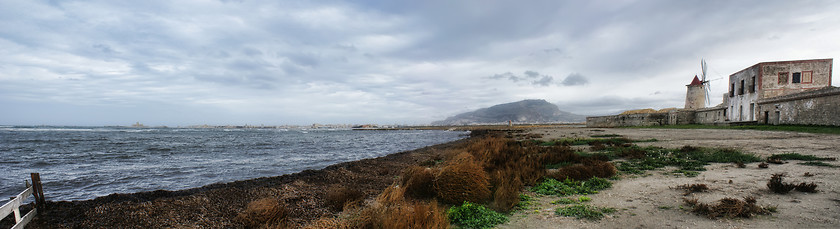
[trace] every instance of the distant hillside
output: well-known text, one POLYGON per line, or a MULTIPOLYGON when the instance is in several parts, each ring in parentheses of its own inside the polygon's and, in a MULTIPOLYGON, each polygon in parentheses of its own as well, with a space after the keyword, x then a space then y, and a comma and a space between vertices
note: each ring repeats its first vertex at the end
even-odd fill
POLYGON ((484 124, 497 124, 502 123, 506 124, 509 120, 515 123, 573 123, 585 121, 585 116, 574 114, 560 110, 557 106, 544 100, 524 100, 522 101, 497 105, 487 108, 479 109, 475 111, 459 114, 441 121, 432 122, 432 125, 461 125, 484 124))

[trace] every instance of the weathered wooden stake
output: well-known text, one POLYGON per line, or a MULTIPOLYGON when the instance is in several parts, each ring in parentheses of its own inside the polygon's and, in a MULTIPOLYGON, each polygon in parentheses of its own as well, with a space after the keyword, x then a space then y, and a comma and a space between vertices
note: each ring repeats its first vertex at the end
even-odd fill
POLYGON ((31 173, 32 184, 34 189, 33 194, 35 198, 36 206, 39 210, 45 210, 46 205, 44 196, 41 182, 39 173, 31 173))

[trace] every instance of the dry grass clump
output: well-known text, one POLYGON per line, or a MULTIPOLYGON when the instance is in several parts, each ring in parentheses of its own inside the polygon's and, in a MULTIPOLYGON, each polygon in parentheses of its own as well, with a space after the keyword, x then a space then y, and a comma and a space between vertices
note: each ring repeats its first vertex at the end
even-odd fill
POLYGON ((334 185, 329 188, 326 195, 325 199, 325 203, 327 207, 334 211, 342 211, 345 207, 345 205, 353 205, 358 204, 358 202, 364 199, 364 193, 358 190, 353 189, 340 185, 334 185))
POLYGON ((427 201, 406 200, 404 197, 406 190, 398 185, 392 185, 387 188, 378 196, 373 204, 361 209, 355 209, 341 216, 334 225, 330 219, 321 219, 324 221, 312 226, 311 228, 370 228, 379 229, 402 228, 449 228, 449 222, 445 212, 445 208, 435 200, 427 201), (339 227, 333 227, 336 223, 339 227))
POLYGON ((770 214, 770 211, 757 205, 755 197, 745 197, 743 201, 738 199, 726 197, 720 200, 714 205, 701 203, 696 199, 684 199, 685 203, 693 208, 692 211, 698 214, 704 215, 712 219, 720 217, 735 218, 735 217, 748 218, 752 217, 753 214, 770 214))
POLYGON ((687 191, 683 194, 686 196, 692 193, 703 192, 709 190, 708 186, 705 184, 683 184, 685 185, 680 185, 675 188, 680 189, 687 191))
POLYGON ((786 176, 786 175, 782 173, 775 173, 777 174, 772 174, 770 181, 768 181, 767 185, 770 190, 776 193, 783 194, 787 193, 794 189, 795 185, 791 183, 784 183, 782 178, 786 176))
POLYGON ((759 164, 758 163, 758 168, 768 168, 769 166, 770 165, 764 162, 763 162, 759 164))
POLYGON ((493 184, 492 201, 490 206, 493 210, 501 212, 507 212, 511 210, 519 203, 520 199, 518 194, 524 186, 519 177, 515 175, 513 170, 504 170, 502 171, 497 171, 492 175, 493 184))
POLYGON ((435 197, 434 181, 435 177, 434 171, 430 168, 426 168, 419 166, 411 166, 411 167, 404 169, 402 173, 402 178, 401 182, 405 190, 407 196, 418 199, 423 199, 435 197))
POLYGON ((795 190, 802 192, 816 193, 817 192, 816 188, 817 186, 814 182, 806 184, 807 183, 803 182, 795 186, 795 190))
POLYGON ((580 181, 587 180, 593 177, 606 178, 614 176, 617 171, 613 164, 605 161, 591 160, 593 161, 588 161, 583 164, 578 164, 564 167, 555 172, 549 173, 548 176, 557 180, 561 180, 570 179, 580 181))
POLYGON ((775 164, 784 164, 784 160, 783 162, 780 158, 774 158, 770 157, 772 158, 767 158, 767 162, 775 164))
POLYGON ((457 204, 466 201, 477 203, 483 203, 490 198, 490 185, 488 175, 481 166, 477 163, 468 159, 470 157, 460 156, 461 160, 456 163, 451 163, 443 167, 435 180, 434 185, 438 198, 445 203, 450 204, 457 204))
POLYGON ((286 222, 286 218, 289 213, 285 205, 280 203, 279 199, 269 198, 265 198, 253 201, 248 204, 244 212, 238 214, 235 219, 247 228, 262 228, 283 227, 286 222))

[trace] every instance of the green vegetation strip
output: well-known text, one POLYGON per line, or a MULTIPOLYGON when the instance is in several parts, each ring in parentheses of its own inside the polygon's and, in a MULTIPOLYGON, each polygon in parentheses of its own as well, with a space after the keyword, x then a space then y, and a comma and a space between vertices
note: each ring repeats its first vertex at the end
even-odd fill
POLYGON ((604 208, 596 207, 588 205, 571 205, 573 206, 560 207, 555 210, 556 214, 563 216, 572 217, 576 217, 577 219, 581 219, 598 220, 604 217, 604 213, 610 213, 615 212, 615 208, 604 208))
POLYGON ((491 228, 496 225, 504 223, 508 221, 507 216, 488 209, 478 204, 468 202, 464 202, 461 206, 452 206, 447 212, 447 215, 451 222, 463 228, 473 228, 478 229, 491 228))
POLYGON ((598 193, 599 190, 603 190, 611 187, 611 182, 602 178, 594 177, 585 181, 576 181, 569 179, 567 179, 561 182, 554 179, 549 178, 537 185, 531 188, 531 191, 539 194, 546 195, 568 196, 571 195, 585 195, 598 193))
POLYGON ((815 133, 836 134, 840 134, 840 127, 830 126, 817 126, 795 125, 756 125, 734 126, 725 126, 703 125, 694 124, 696 125, 668 125, 658 126, 636 127, 626 127, 629 128, 647 128, 670 129, 747 129, 751 130, 774 131, 789 131, 794 132, 815 133))
POLYGON ((775 154, 769 157, 768 159, 792 160, 813 161, 833 161, 837 159, 833 158, 826 158, 818 157, 811 155, 804 155, 797 153, 786 153, 782 154, 775 154))
POLYGON ((617 162, 617 169, 622 172, 633 174, 643 174, 645 170, 652 170, 669 166, 675 166, 679 168, 673 173, 681 173, 690 177, 698 175, 700 171, 705 171, 704 166, 710 163, 732 163, 739 162, 744 163, 757 162, 761 159, 754 155, 744 153, 738 150, 730 149, 707 148, 699 147, 684 147, 680 149, 672 149, 656 147, 639 147, 634 145, 630 147, 612 147, 608 149, 609 153, 620 156, 624 156, 629 155, 637 158, 622 162, 617 162))

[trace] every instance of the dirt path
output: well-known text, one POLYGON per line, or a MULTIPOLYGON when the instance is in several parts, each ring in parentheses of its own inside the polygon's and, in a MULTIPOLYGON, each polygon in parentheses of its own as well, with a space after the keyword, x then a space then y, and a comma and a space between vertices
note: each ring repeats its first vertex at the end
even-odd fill
MULTIPOLYGON (((615 208, 617 212, 606 215, 604 219, 597 221, 582 220, 555 215, 553 210, 562 205, 550 203, 560 198, 552 196, 541 196, 530 209, 515 213, 509 222, 497 228, 840 228, 840 167, 827 167, 799 165, 800 160, 781 165, 770 164, 768 169, 757 168, 758 163, 748 163, 744 169, 732 164, 714 164, 706 166, 707 170, 694 178, 668 173, 675 168, 668 168, 650 171, 644 176, 624 176, 622 180, 615 181, 612 188, 593 195, 590 205, 615 208), (757 197, 759 206, 777 206, 777 212, 767 216, 763 215, 748 219, 711 219, 689 212, 683 201, 683 197, 696 198, 705 203, 712 203, 724 197, 744 198, 748 196, 757 197), (791 192, 783 195, 770 192, 766 185, 772 173, 788 173, 785 182, 813 182, 818 184, 818 193, 791 192), (683 191, 670 188, 680 185, 696 183, 707 184, 711 191, 683 196, 683 191), (803 176, 807 172, 815 176, 803 176)), ((646 139, 655 138, 659 141, 639 144, 675 148, 687 145, 695 146, 736 148, 765 157, 773 154, 786 153, 797 153, 822 157, 840 157, 840 135, 832 135, 744 130, 689 130, 667 129, 614 129, 592 128, 545 128, 530 130, 543 135, 543 140, 571 137, 587 138, 593 135, 615 134, 634 139, 646 139)), ((840 166, 840 161, 827 161, 831 165, 840 166)))

